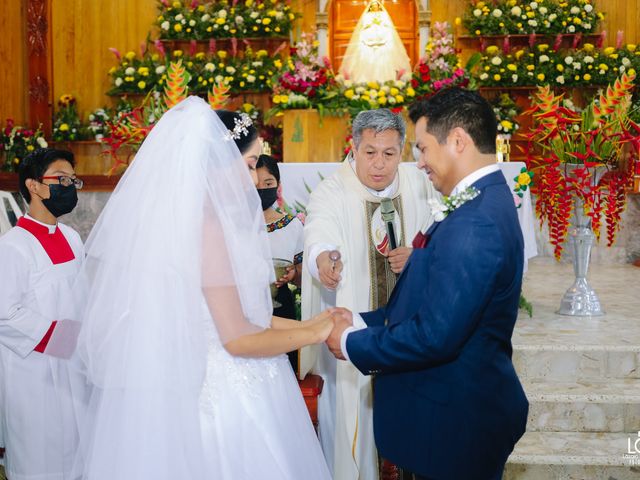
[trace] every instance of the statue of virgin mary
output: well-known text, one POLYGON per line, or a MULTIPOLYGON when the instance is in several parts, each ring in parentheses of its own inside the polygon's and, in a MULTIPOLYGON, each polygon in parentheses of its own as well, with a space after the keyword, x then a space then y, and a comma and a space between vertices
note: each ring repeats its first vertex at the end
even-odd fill
POLYGON ((340 67, 340 74, 357 83, 371 81, 383 82, 396 79, 399 72, 409 72, 411 68, 409 57, 390 16, 379 0, 371 0, 367 5, 355 28, 340 67))

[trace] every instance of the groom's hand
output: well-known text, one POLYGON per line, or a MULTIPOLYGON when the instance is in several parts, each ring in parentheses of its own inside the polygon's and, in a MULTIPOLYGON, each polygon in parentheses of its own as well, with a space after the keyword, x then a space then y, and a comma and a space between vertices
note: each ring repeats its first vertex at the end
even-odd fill
POLYGON ((328 348, 337 359, 346 360, 341 348, 341 342, 342 336, 345 330, 353 325, 352 312, 344 308, 335 308, 331 310, 334 322, 334 326, 332 331, 326 341, 328 348))

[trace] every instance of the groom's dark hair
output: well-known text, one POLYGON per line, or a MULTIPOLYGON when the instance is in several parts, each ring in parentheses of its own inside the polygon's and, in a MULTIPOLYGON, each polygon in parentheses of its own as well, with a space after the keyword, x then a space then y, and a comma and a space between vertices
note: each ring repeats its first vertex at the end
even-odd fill
POLYGON ((427 131, 437 139, 440 144, 445 143, 450 131, 457 127, 464 129, 472 139, 481 154, 495 154, 496 150, 497 120, 491 105, 481 96, 477 92, 455 87, 442 90, 427 99, 416 102, 409 108, 409 117, 415 123, 424 116, 427 120, 427 131))

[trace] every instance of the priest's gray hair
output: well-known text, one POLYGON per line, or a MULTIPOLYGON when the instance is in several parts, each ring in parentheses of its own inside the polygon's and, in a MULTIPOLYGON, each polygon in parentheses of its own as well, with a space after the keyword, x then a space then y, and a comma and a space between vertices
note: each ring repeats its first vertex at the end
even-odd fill
POLYGON ((363 130, 372 129, 377 134, 387 130, 394 130, 398 132, 400 137, 400 149, 404 147, 406 132, 406 125, 402 115, 394 114, 390 109, 384 108, 361 111, 355 118, 352 123, 352 130, 353 142, 356 149, 359 147, 362 137, 363 130))

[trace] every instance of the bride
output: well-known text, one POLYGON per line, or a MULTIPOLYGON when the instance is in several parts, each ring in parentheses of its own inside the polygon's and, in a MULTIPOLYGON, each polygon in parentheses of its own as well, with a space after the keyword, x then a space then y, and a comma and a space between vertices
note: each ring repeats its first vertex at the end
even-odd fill
POLYGON ((77 355, 91 388, 75 474, 87 479, 194 480, 207 479, 324 480, 330 477, 298 386, 284 352, 326 340, 334 323, 327 313, 305 323, 272 317, 269 283, 275 280, 260 200, 250 175, 260 150, 256 132, 248 117, 226 112, 215 113, 203 100, 191 96, 166 113, 152 130, 105 207, 89 237, 83 277, 85 305, 77 355))

